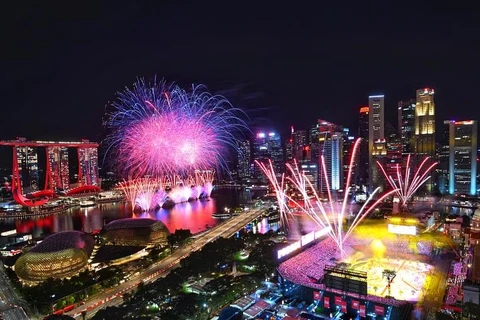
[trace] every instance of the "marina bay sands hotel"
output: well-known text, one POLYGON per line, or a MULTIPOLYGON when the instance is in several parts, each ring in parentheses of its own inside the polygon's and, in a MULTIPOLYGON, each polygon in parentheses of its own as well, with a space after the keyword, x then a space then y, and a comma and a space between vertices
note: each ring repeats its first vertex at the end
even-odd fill
POLYGON ((81 186, 99 186, 100 183, 98 175, 98 143, 82 140, 77 142, 33 141, 28 141, 24 138, 16 138, 16 140, 6 141, 0 141, 0 146, 12 147, 13 151, 12 171, 12 175, 21 189, 21 193, 25 194, 39 191, 40 190, 64 191, 81 186), (72 154, 68 149, 76 149, 78 160, 78 172, 75 173, 78 178, 77 183, 71 183, 70 170, 70 162, 72 154), (45 152, 45 180, 40 182, 39 167, 39 152, 45 152))

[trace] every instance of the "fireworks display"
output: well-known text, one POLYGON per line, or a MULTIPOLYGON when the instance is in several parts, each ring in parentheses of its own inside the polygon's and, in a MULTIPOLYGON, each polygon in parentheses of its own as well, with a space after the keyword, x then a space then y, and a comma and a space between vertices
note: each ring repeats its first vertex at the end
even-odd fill
POLYGON ((193 86, 191 91, 186 91, 177 86, 163 81, 147 83, 142 79, 133 84, 133 89, 126 89, 118 94, 118 99, 112 104, 114 111, 109 114, 105 123, 110 132, 106 140, 108 148, 107 152, 114 161, 115 168, 130 179, 119 185, 134 208, 138 207, 145 211, 163 206, 167 202, 178 203, 210 196, 213 186, 214 173, 226 167, 225 159, 230 149, 237 149, 237 137, 247 130, 247 125, 242 119, 245 115, 241 110, 233 107, 224 97, 210 94, 204 86, 193 86))
POLYGON ((166 176, 187 176, 196 170, 205 170, 218 169, 225 166, 225 158, 229 148, 236 148, 236 137, 248 127, 242 119, 244 113, 239 109, 235 108, 222 96, 211 95, 203 86, 195 86, 188 92, 175 85, 169 85, 164 81, 149 83, 139 79, 131 88, 117 94, 118 98, 113 104, 114 111, 108 115, 106 126, 111 132, 107 139, 108 151, 115 160, 116 168, 125 175, 134 178, 141 178, 147 176, 161 177, 166 176))
POLYGON ((143 211, 147 211, 162 207, 167 203, 174 204, 188 201, 192 199, 196 199, 209 197, 213 189, 214 171, 203 171, 197 170, 194 174, 189 176, 185 180, 178 176, 165 177, 159 178, 140 178, 122 182, 117 187, 123 191, 127 199, 132 205, 132 210, 139 208, 143 211))
POLYGON ((282 175, 279 181, 270 160, 268 165, 260 162, 256 162, 269 180, 274 189, 278 201, 282 224, 285 228, 289 219, 294 212, 300 212, 307 215, 319 226, 329 230, 328 236, 334 241, 341 254, 344 254, 343 245, 357 225, 375 209, 384 199, 393 194, 396 190, 392 190, 384 194, 374 201, 373 200, 379 192, 380 188, 375 189, 374 191, 356 214, 351 216, 352 220, 348 229, 344 230, 344 222, 350 213, 349 209, 347 213, 348 197, 351 190, 351 179, 355 163, 355 159, 360 143, 360 139, 357 139, 353 147, 352 155, 349 162, 347 179, 344 191, 343 199, 340 205, 336 205, 332 193, 328 184, 328 174, 326 169, 325 160, 322 155, 321 162, 321 171, 324 178, 327 183, 327 202, 323 203, 320 196, 306 175, 299 168, 296 163, 293 165, 287 165, 287 174, 282 175), (290 184, 300 197, 292 197, 285 187, 290 184))
POLYGON ((396 177, 389 176, 381 163, 377 161, 377 163, 386 179, 395 193, 400 198, 400 202, 402 209, 406 209, 408 202, 419 188, 431 178, 430 174, 431 170, 439 163, 435 162, 429 166, 426 165, 430 158, 431 157, 425 157, 413 175, 411 175, 410 159, 410 155, 408 155, 406 166, 402 175, 402 169, 399 164, 397 164, 396 173, 396 177))

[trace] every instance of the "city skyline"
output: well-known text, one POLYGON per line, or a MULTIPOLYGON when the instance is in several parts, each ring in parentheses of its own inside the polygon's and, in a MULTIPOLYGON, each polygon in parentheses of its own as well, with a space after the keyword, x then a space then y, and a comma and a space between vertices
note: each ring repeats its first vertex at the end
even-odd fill
POLYGON ((435 89, 438 133, 443 119, 480 119, 473 94, 479 83, 475 76, 478 65, 474 53, 477 45, 468 40, 478 31, 478 25, 466 17, 473 13, 464 8, 462 13, 435 6, 436 15, 423 17, 422 3, 413 8, 406 5, 389 8, 380 6, 372 8, 358 4, 336 19, 329 12, 337 8, 327 7, 324 12, 279 8, 277 15, 264 15, 267 5, 257 5, 254 13, 245 6, 221 15, 222 9, 166 4, 142 3, 111 7, 102 4, 77 8, 74 12, 47 5, 38 7, 15 6, 4 22, 16 31, 7 36, 7 56, 1 88, 5 92, 0 101, 4 105, 14 105, 18 113, 6 113, 0 120, 0 136, 9 139, 19 136, 54 139, 63 138, 101 140, 103 136, 102 119, 105 106, 126 83, 132 83, 138 76, 150 79, 155 75, 180 83, 204 83, 213 93, 223 93, 235 106, 246 109, 253 122, 265 122, 283 135, 292 124, 295 128, 308 127, 311 117, 329 120, 355 130, 358 107, 367 104, 368 95, 385 94, 385 119, 395 125, 397 101, 414 98, 416 89, 427 87, 435 89), (164 41, 166 35, 156 30, 172 31, 177 37, 169 37, 168 50, 164 41), (165 9, 177 13, 176 18, 162 15, 165 9), (406 16, 418 22, 413 25, 403 23, 406 16), (145 42, 152 45, 148 50, 138 50, 145 42), (36 114, 20 121, 19 114, 36 114), (285 16, 295 23, 285 24, 285 16), (65 116, 76 120, 66 122, 65 116))
POLYGON ((386 2, 320 2, 314 3, 126 1, 110 2, 9 2, 4 4, 0 91, 0 257, 0 319, 158 319, 181 320, 270 319, 379 319, 384 320, 469 319, 480 314, 480 147, 478 143, 480 115, 475 93, 480 84, 479 40, 480 24, 476 10, 465 4, 386 2))

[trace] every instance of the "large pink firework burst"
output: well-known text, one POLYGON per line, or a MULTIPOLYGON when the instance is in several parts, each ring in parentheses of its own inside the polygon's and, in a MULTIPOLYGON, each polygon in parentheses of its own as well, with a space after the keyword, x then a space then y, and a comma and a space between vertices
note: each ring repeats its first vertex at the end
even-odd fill
POLYGON ((106 140, 107 150, 118 172, 131 178, 174 176, 178 175, 184 178, 192 174, 197 170, 218 170, 226 168, 226 159, 229 149, 238 148, 237 137, 248 131, 247 125, 242 119, 245 114, 239 109, 233 107, 224 97, 210 94, 203 86, 193 86, 191 91, 185 91, 176 85, 168 84, 164 81, 149 83, 139 79, 132 88, 118 93, 118 99, 112 103, 113 111, 107 115, 105 124, 110 132, 106 140))
POLYGON ((217 166, 219 152, 224 151, 213 131, 204 123, 198 119, 189 119, 177 114, 167 113, 149 117, 127 129, 125 137, 119 144, 120 152, 127 158, 125 162, 129 172, 136 176, 142 176, 153 173, 173 174, 179 172, 190 172, 196 169, 209 169, 217 166))

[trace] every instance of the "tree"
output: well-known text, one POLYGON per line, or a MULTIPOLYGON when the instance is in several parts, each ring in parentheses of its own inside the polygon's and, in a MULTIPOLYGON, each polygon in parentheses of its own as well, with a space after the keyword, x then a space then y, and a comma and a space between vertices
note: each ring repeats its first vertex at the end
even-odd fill
POLYGON ((465 302, 462 309, 463 313, 464 316, 468 316, 468 319, 480 319, 480 305, 472 303, 473 302, 465 302))
POLYGON ((175 232, 167 236, 167 240, 170 246, 173 247, 176 245, 183 245, 192 235, 191 231, 188 229, 176 229, 175 232))

